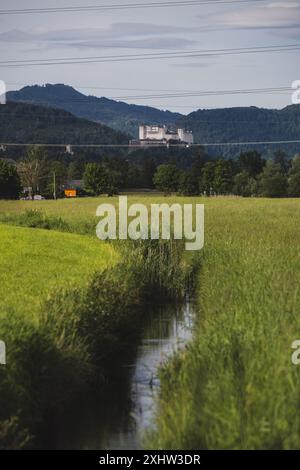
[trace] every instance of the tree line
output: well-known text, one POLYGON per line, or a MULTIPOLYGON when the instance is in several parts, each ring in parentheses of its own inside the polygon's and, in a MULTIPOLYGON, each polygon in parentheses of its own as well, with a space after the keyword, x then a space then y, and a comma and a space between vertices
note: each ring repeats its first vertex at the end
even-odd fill
POLYGON ((154 188, 152 179, 158 165, 151 158, 138 163, 132 162, 124 156, 111 155, 98 157, 98 162, 92 161, 86 161, 84 157, 75 159, 68 162, 50 157, 43 147, 32 146, 25 153, 17 162, 4 158, 0 158, 0 199, 17 199, 21 196, 26 196, 30 198, 38 194, 47 198, 60 197, 64 197, 64 189, 71 180, 81 180, 84 184, 78 192, 80 196, 88 195, 93 196, 101 194, 114 194, 126 188, 154 188))
POLYGON ((173 193, 184 195, 236 195, 246 197, 254 196, 275 197, 300 197, 300 155, 296 154, 291 160, 284 151, 276 151, 271 159, 265 160, 258 151, 242 152, 236 160, 216 159, 206 156, 202 148, 189 150, 184 149, 170 150, 149 149, 124 156, 104 156, 97 162, 88 162, 79 158, 68 163, 50 158, 42 147, 30 147, 22 159, 14 165, 4 159, 0 160, 0 198, 15 199, 27 193, 30 197, 36 194, 40 194, 47 198, 52 198, 54 194, 58 197, 64 197, 63 187, 68 180, 83 180, 81 194, 94 196, 102 194, 112 195, 129 188, 136 189, 156 189, 166 194, 173 193))
POLYGON ((256 196, 269 197, 300 197, 300 155, 296 154, 291 160, 283 151, 275 152, 272 159, 266 160, 256 151, 240 153, 238 160, 230 160, 220 159, 204 163, 196 168, 187 171, 183 171, 173 164, 165 164, 158 167, 154 177, 155 188, 167 194, 175 192, 184 195, 203 195, 207 196, 220 195, 234 195, 246 197, 256 196))

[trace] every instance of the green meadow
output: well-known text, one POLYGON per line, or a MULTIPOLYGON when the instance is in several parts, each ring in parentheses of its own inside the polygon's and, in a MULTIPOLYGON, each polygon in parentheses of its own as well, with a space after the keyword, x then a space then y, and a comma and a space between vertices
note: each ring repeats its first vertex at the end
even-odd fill
POLYGON ((42 301, 52 292, 58 289, 81 285, 87 282, 90 276, 95 272, 100 271, 114 264, 118 257, 116 252, 111 245, 105 244, 97 240, 93 240, 81 235, 21 227, 0 224, 1 255, 0 260, 0 316, 6 316, 18 311, 23 313, 28 320, 36 318, 42 301))
POLYGON ((0 274, 0 337, 7 344, 7 365, 0 368, 0 401, 6 405, 0 409, 0 449, 12 449, 43 448, 49 444, 47 436, 50 423, 59 422, 61 413, 91 388, 96 388, 100 394, 113 378, 115 368, 134 343, 142 317, 147 313, 148 306, 169 299, 182 298, 193 269, 192 263, 183 256, 183 243, 153 242, 101 242, 96 236, 96 208, 100 202, 107 202, 107 198, 96 200, 61 201, 45 201, 45 205, 7 202, 0 201, 0 241, 1 245, 0 274))
POLYGON ((206 238, 198 281, 197 296, 198 314, 193 341, 190 346, 163 369, 159 411, 157 418, 158 430, 152 443, 154 447, 173 449, 300 449, 300 415, 299 410, 300 368, 291 363, 292 342, 300 337, 300 201, 296 200, 228 199, 209 200, 206 206, 206 238))
MULTIPOLYGON (((142 195, 129 196, 129 202, 205 203, 205 245, 203 251, 191 255, 198 266, 196 285, 197 314, 193 338, 189 345, 161 369, 161 384, 155 433, 148 437, 148 446, 164 449, 295 449, 300 448, 300 367, 291 364, 292 342, 300 337, 300 200, 226 197, 208 198, 190 198, 142 195)), ((160 285, 165 278, 167 286, 176 276, 176 287, 170 290, 174 295, 185 279, 177 274, 183 271, 178 259, 186 259, 186 253, 169 255, 156 260, 156 269, 150 269, 149 250, 146 256, 142 246, 130 257, 133 248, 124 252, 119 245, 99 242, 95 237, 96 209, 101 202, 117 203, 117 198, 85 198, 76 200, 44 201, 0 201, 0 234, 2 250, 0 264, 0 302, 2 319, 4 312, 21 311, 24 318, 37 317, 41 301, 59 285, 78 286, 79 292, 95 272, 105 272, 90 289, 88 298, 101 307, 96 312, 99 316, 96 330, 102 334, 101 324, 107 325, 107 315, 102 317, 103 311, 108 311, 115 322, 124 309, 130 311, 147 291, 152 292, 149 279, 156 279, 156 270, 159 265, 160 285), (177 270, 166 269, 172 262, 172 255, 179 256, 173 264, 181 267, 177 270), (143 294, 135 290, 137 284, 143 285, 143 294), (110 313, 109 301, 115 305, 110 313), (121 303, 122 309, 116 307, 121 303)), ((51 326, 70 315, 73 319, 74 301, 67 296, 50 305, 55 307, 51 326)), ((92 320, 86 309, 86 301, 81 304, 82 292, 76 301, 82 307, 76 312, 77 320, 84 315, 95 329, 95 309, 92 320)), ((124 316, 125 324, 129 325, 130 314, 124 316)), ((82 323, 76 332, 82 334, 82 323)), ((55 344, 62 345, 56 338, 55 344)))

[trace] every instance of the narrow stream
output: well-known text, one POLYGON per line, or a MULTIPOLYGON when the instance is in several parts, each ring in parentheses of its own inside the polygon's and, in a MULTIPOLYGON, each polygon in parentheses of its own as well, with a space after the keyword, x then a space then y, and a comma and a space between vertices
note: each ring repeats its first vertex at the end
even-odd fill
POLYGON ((185 345, 191 337, 194 320, 194 313, 193 304, 188 298, 183 305, 162 307, 156 312, 148 316, 143 328, 139 343, 128 363, 127 357, 116 374, 119 381, 102 396, 100 402, 95 398, 89 397, 81 406, 80 412, 74 416, 74 422, 69 425, 67 430, 62 428, 58 433, 57 449, 137 449, 142 447, 142 436, 153 427, 154 423, 156 397, 159 389, 158 371, 161 364, 166 360, 177 350, 185 345))

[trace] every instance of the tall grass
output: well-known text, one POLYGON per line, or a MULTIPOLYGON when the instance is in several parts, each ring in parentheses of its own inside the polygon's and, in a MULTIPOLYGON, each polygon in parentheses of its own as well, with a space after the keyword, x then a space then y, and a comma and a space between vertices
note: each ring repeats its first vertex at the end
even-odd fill
POLYGON ((179 449, 296 449, 300 448, 300 368, 291 364, 291 343, 300 336, 300 202, 295 200, 238 200, 220 199, 209 201, 206 212, 206 243, 202 258, 198 284, 198 317, 193 341, 186 350, 176 356, 161 372, 162 383, 157 420, 158 429, 151 443, 153 447, 179 449))
MULTIPOLYGON (((193 269, 192 262, 183 258, 183 244, 154 241, 136 243, 99 244, 117 252, 119 261, 89 274, 85 281, 66 284, 51 290, 41 298, 35 309, 34 317, 28 315, 28 307, 23 312, 22 303, 17 307, 12 298, 10 314, 0 315, 0 336, 6 340, 9 352, 7 360, 8 365, 0 369, 0 401, 6 405, 0 409, 0 448, 42 447, 46 429, 53 419, 58 419, 60 412, 87 386, 91 386, 97 379, 97 387, 103 387, 110 378, 114 362, 120 359, 120 355, 128 346, 135 331, 138 320, 146 311, 147 303, 167 297, 179 297, 184 295, 184 290, 193 269)), ((31 233, 33 242, 42 250, 41 234, 63 238, 84 237, 13 227, 9 227, 7 231, 18 231, 19 235, 31 233)), ((86 237, 87 245, 97 243, 86 237)), ((13 270, 11 274, 18 278, 18 272, 13 270)), ((6 299, 7 313, 9 310, 8 299, 6 299)), ((54 256, 53 262, 60 266, 54 256)), ((41 255, 40 262, 44 261, 41 255)))
POLYGON ((54 230, 56 231, 73 233, 94 235, 95 231, 95 220, 92 218, 82 220, 76 219, 71 219, 67 221, 59 215, 49 214, 37 209, 26 209, 24 212, 0 213, 0 222, 6 224, 34 228, 38 228, 46 230, 54 230))
MULTIPOLYGON (((163 198, 163 202, 204 202, 206 207, 205 247, 201 255, 200 272, 197 288, 198 310, 194 339, 187 349, 178 354, 161 372, 162 384, 157 421, 157 433, 152 437, 151 446, 160 448, 249 449, 294 449, 300 447, 299 399, 300 395, 300 369, 291 363, 291 343, 300 336, 300 204, 298 200, 279 200, 224 198, 194 199, 182 198, 163 198)), ((181 295, 188 278, 193 276, 194 260, 182 253, 180 244, 163 246, 149 241, 136 246, 116 244, 124 262, 95 276, 83 287, 59 291, 50 296, 41 313, 39 326, 28 333, 24 325, 19 327, 25 338, 35 337, 33 344, 45 345, 40 365, 35 371, 31 371, 29 359, 23 362, 22 347, 29 342, 16 334, 16 362, 21 369, 16 368, 15 377, 22 377, 20 381, 13 379, 6 387, 4 397, 31 395, 31 386, 39 388, 40 376, 44 377, 42 391, 30 405, 36 411, 34 424, 28 419, 29 407, 24 413, 23 400, 12 402, 11 411, 19 410, 17 418, 3 414, 2 436, 8 435, 5 446, 14 445, 13 441, 24 442, 22 430, 27 428, 29 437, 45 419, 44 410, 49 405, 46 390, 50 390, 60 407, 64 407, 70 391, 64 380, 65 367, 74 374, 66 378, 72 385, 73 392, 97 375, 103 385, 109 378, 111 361, 118 356, 134 328, 148 301, 153 299, 181 295), (53 370, 61 371, 55 384, 53 370), (46 363, 51 365, 45 373, 41 366, 46 363), (22 424, 18 433, 14 431, 18 422, 22 424)), ((80 221, 87 224, 82 233, 88 234, 95 221, 95 206, 104 200, 85 199, 81 201, 42 202, 33 206, 43 212, 34 223, 37 227, 46 219, 47 228, 74 232, 80 221), (56 221, 62 216, 65 225, 56 221)), ((19 217, 25 206, 12 203, 11 208, 19 217)), ((25 358, 31 358, 33 349, 29 348, 25 358)), ((144 202, 149 205, 153 199, 144 197, 144 202)), ((31 216, 26 216, 22 223, 27 224, 31 216)), ((136 202, 136 196, 129 201, 136 202)))

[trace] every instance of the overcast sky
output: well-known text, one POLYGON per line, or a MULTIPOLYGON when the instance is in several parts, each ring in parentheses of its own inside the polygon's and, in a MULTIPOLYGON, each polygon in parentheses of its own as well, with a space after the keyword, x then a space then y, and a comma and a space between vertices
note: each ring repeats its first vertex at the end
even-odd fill
MULTIPOLYGON (((227 48, 300 44, 300 1, 261 1, 243 3, 142 9, 126 10, 14 15, 0 15, 0 46, 1 60, 15 60, 116 55, 199 50, 227 48)), ((300 79, 300 51, 185 58, 171 58, 159 60, 40 66, 16 68, 0 66, 0 78, 6 82, 9 89, 18 89, 28 84, 61 83, 71 85, 85 93, 98 96, 117 97, 155 93, 178 91, 224 90, 275 87, 290 87, 293 80, 300 79)), ((254 105, 258 106, 280 108, 291 103, 290 92, 273 94, 196 97, 183 97, 123 100, 132 103, 152 105, 161 108, 187 113, 197 108, 203 108, 254 105)), ((86 2, 82 0, 11 0, 1 4, 0 9, 32 8, 137 3, 147 3, 147 0, 90 0, 86 2)))

